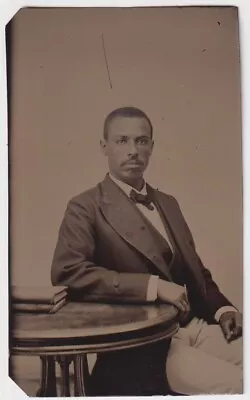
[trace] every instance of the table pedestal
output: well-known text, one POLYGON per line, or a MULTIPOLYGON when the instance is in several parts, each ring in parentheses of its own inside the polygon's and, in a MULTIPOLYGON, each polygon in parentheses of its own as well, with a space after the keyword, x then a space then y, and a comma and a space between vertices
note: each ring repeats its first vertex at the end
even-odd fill
POLYGON ((87 359, 86 353, 82 355, 77 355, 75 356, 73 361, 74 365, 74 393, 75 397, 80 396, 85 396, 90 395, 89 384, 89 376, 90 378, 87 359))
POLYGON ((88 388, 89 374, 87 359, 86 353, 81 355, 69 356, 41 356, 41 385, 36 394, 36 397, 58 397, 57 391, 56 378, 56 362, 58 362, 60 366, 60 390, 59 397, 71 397, 70 388, 70 380, 69 367, 72 361, 73 362, 74 368, 74 397, 83 396, 87 396, 89 392, 88 388))
POLYGON ((36 397, 56 397, 57 395, 56 383, 55 364, 55 360, 53 356, 42 356, 41 358, 40 356, 41 362, 41 385, 36 394, 36 397))

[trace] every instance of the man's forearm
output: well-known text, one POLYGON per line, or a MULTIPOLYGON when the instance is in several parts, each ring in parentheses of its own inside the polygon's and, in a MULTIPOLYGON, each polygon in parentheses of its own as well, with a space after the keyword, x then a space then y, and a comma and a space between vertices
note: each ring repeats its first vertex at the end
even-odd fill
POLYGON ((78 296, 84 300, 101 301, 136 302, 147 302, 147 292, 149 283, 150 275, 145 273, 129 273, 123 272, 121 273, 98 266, 92 264, 91 266, 86 262, 83 263, 64 269, 62 265, 59 266, 53 265, 52 282, 53 285, 63 285, 68 287, 72 293, 72 291, 76 292, 78 296))

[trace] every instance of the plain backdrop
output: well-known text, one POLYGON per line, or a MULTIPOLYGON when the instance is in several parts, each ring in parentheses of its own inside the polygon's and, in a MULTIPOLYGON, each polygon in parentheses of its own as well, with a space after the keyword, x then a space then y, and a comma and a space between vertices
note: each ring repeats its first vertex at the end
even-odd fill
POLYGON ((98 9, 22 9, 13 19, 11 33, 10 169, 10 185, 11 204, 10 225, 11 283, 16 284, 49 284, 51 263, 59 228, 67 203, 71 197, 87 189, 102 180, 107 170, 107 160, 102 156, 99 146, 105 116, 115 108, 126 105, 138 106, 150 116, 154 127, 155 143, 154 153, 146 176, 150 184, 176 197, 194 236, 198 252, 222 290, 237 307, 242 308, 243 257, 241 125, 240 92, 240 54, 237 9, 232 7, 168 7, 164 8, 98 9), (111 80, 110 85, 104 53, 103 38, 111 80))

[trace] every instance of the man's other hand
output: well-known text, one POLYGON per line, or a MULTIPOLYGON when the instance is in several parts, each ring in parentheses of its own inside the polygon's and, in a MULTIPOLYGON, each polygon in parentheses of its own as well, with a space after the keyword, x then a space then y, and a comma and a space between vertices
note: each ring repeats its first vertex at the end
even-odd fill
POLYGON ((243 321, 242 323, 243 318, 241 313, 237 311, 227 311, 221 315, 219 322, 220 325, 225 338, 228 342, 230 342, 236 339, 241 336, 242 336, 242 327, 243 321))
POLYGON ((158 288, 157 295, 158 299, 164 302, 172 304, 178 308, 181 312, 186 313, 190 311, 190 307, 189 304, 185 287, 176 284, 172 282, 165 281, 161 279, 159 279, 158 284, 158 288))

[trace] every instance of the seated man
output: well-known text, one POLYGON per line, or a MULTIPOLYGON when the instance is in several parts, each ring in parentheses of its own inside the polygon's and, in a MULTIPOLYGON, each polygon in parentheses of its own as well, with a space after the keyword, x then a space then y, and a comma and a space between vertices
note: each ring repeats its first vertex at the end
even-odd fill
MULTIPOLYGON (((112 111, 106 119, 104 125, 104 136, 101 142, 102 151, 108 157, 109 173, 102 182, 72 199, 69 203, 61 226, 52 264, 52 284, 57 285, 66 285, 80 300, 106 302, 129 302, 136 303, 160 301, 172 304, 178 308, 181 327, 172 339, 167 356, 162 350, 165 343, 161 342, 154 348, 158 355, 164 354, 164 366, 170 388, 174 392, 186 394, 226 394, 242 393, 242 315, 221 292, 197 254, 192 236, 176 200, 171 196, 154 189, 145 182, 143 176, 153 150, 153 130, 151 122, 145 113, 133 107, 126 107, 112 111)), ((133 363, 133 358, 125 360, 125 356, 118 352, 109 356, 99 356, 103 359, 102 368, 111 368, 111 364, 118 365, 117 361, 133 363)), ((141 358, 148 350, 141 348, 139 353, 141 358)))

